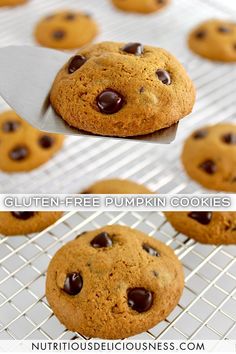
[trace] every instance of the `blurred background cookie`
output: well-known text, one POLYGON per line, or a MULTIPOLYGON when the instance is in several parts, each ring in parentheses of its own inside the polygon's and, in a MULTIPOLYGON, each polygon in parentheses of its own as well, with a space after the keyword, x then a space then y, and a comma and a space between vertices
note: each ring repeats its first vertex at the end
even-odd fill
POLYGON ((190 33, 188 41, 189 46, 192 51, 201 56, 215 61, 230 62, 236 61, 236 24, 228 21, 214 19, 203 22, 199 25, 190 33))
POLYGON ((190 177, 206 188, 221 191, 236 192, 236 125, 232 124, 218 124, 216 125, 204 127, 194 132, 185 142, 182 154, 182 160, 185 170, 190 177))
POLYGON ((62 216, 63 212, 44 212, 22 211, 16 211, 14 212, 0 212, 0 234, 7 236, 22 235, 38 232, 42 231, 49 226, 54 223, 62 216))
POLYGON ((0 114, 0 159, 0 170, 7 172, 18 172, 29 171, 41 165, 51 159, 56 152, 61 149, 64 140, 64 136, 56 134, 44 133, 34 128, 21 118, 13 111, 7 111, 0 114))
POLYGON ((98 33, 98 27, 95 21, 90 14, 82 12, 77 12, 70 10, 60 11, 50 14, 46 17, 40 20, 36 26, 34 34, 37 42, 43 46, 58 49, 74 49, 79 48, 91 42, 95 38, 98 33))
POLYGON ((27 0, 0 0, 0 7, 3 6, 15 6, 23 4, 29 1, 27 0))
POLYGON ((92 185, 87 188, 81 193, 86 194, 148 194, 153 193, 153 192, 143 185, 136 183, 136 182, 125 179, 108 179, 104 180, 101 180, 96 182, 92 185))
POLYGON ((192 212, 166 212, 165 215, 167 219, 175 229, 177 231, 189 237, 194 239, 199 242, 206 244, 236 244, 236 212, 200 212, 194 211, 192 212))
POLYGON ((124 11, 134 12, 143 13, 150 13, 155 12, 160 10, 170 3, 170 0, 112 0, 112 3, 118 8, 124 11))

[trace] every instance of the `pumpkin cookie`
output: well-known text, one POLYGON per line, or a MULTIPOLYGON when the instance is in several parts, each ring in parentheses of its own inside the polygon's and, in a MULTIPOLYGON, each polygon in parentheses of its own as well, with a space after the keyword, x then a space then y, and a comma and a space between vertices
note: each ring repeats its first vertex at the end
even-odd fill
POLYGON ((3 6, 15 6, 23 4, 29 1, 27 0, 0 0, 0 7, 3 6))
POLYGON ((64 139, 63 135, 45 133, 38 130, 19 117, 14 111, 8 111, 1 114, 0 115, 0 170, 7 172, 18 172, 29 171, 41 165, 51 159, 54 154, 62 147, 64 139))
POLYGON ((148 134, 173 125, 191 112, 195 101, 195 90, 193 84, 182 65, 172 55, 160 48, 144 46, 140 43, 122 43, 104 42, 81 50, 61 69, 56 78, 51 91, 51 103, 56 112, 71 126, 94 134, 111 136, 124 137, 148 134))
POLYGON ((105 180, 101 180, 95 183, 89 187, 84 191, 83 190, 83 194, 149 194, 153 192, 143 185, 137 183, 126 179, 107 179, 105 180))
POLYGON ((40 20, 35 29, 35 38, 37 42, 43 46, 58 49, 76 49, 81 47, 91 42, 95 38, 98 33, 98 29, 97 25, 95 21, 90 14, 81 12, 69 11, 62 11, 53 13, 44 18, 40 20))
POLYGON ((112 3, 118 8, 124 11, 142 13, 144 14, 149 13, 155 12, 160 10, 167 6, 170 2, 170 0, 112 0, 112 3))
POLYGON ((112 225, 90 232, 84 233, 74 240, 68 243, 57 252, 50 263, 47 274, 46 287, 46 295, 49 303, 58 319, 71 331, 78 332, 85 336, 99 338, 116 339, 128 337, 150 329, 159 322, 165 319, 178 303, 183 290, 184 283, 182 266, 172 250, 163 243, 136 230, 124 226, 112 225))

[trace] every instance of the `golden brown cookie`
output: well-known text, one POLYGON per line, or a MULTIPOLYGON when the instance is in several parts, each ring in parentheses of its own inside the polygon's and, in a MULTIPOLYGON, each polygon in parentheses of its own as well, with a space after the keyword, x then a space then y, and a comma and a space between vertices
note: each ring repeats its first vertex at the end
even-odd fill
POLYGON ((21 118, 13 111, 7 111, 0 114, 0 170, 7 172, 18 172, 29 171, 41 165, 49 160, 62 147, 64 139, 63 135, 45 133, 34 128, 21 118))
POLYGON ((0 0, 0 7, 3 6, 15 6, 23 4, 29 1, 27 0, 0 0))
POLYGON ((136 183, 136 182, 125 179, 108 179, 104 180, 101 180, 96 182, 85 190, 82 194, 149 194, 153 192, 143 185, 136 183))
POLYGON ((236 192, 236 125, 232 124, 218 124, 216 125, 204 127, 194 132, 185 142, 182 154, 182 161, 185 169, 189 176, 206 188, 221 191, 236 192))
POLYGON ((77 12, 70 10, 65 11, 61 11, 51 14, 39 21, 35 29, 35 38, 37 42, 43 46, 58 49, 76 49, 81 47, 91 42, 95 37, 98 33, 98 27, 95 21, 90 14, 81 12, 77 12))
POLYGON ((188 41, 189 46, 192 51, 203 57, 216 61, 228 62, 232 62, 236 61, 236 24, 228 21, 222 20, 209 20, 204 22, 199 25, 190 33, 188 41))
POLYGON ((18 212, 0 212, 0 234, 7 236, 24 235, 32 233, 39 232, 43 230, 49 226, 54 223, 62 216, 63 212, 36 212, 30 211, 18 212))
POLYGON ((165 215, 167 219, 175 229, 175 230, 188 236, 189 237, 194 239, 199 242, 206 244, 236 244, 236 212, 191 212, 166 212, 165 215))
POLYGON ((121 137, 143 135, 168 127, 172 125, 191 112, 195 101, 195 90, 193 84, 182 65, 170 54, 163 49, 143 45, 139 43, 132 43, 126 44, 122 43, 104 42, 81 50, 61 69, 56 78, 51 91, 51 103, 58 114, 71 126, 94 134, 121 137))
POLYGON ((78 332, 85 336, 112 339, 125 338, 147 330, 166 318, 178 303, 183 290, 184 283, 182 266, 172 250, 160 241, 148 236, 137 230, 122 226, 112 225, 93 231, 81 234, 78 238, 70 242, 59 250, 53 258, 48 268, 46 286, 46 295, 49 303, 58 319, 71 331, 78 332))
POLYGON ((162 9, 170 3, 170 0, 112 0, 113 4, 118 8, 124 11, 132 12, 136 12, 145 14, 146 13, 150 13, 158 11, 162 9))

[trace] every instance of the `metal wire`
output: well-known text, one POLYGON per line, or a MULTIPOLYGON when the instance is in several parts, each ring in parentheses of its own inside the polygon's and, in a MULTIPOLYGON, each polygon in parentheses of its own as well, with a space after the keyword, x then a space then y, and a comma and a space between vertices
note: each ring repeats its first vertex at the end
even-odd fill
MULTIPOLYGON (((229 64, 215 64, 194 55, 187 49, 186 38, 189 31, 194 25, 205 19, 214 17, 229 18, 236 12, 234 1, 228 1, 226 5, 219 0, 194 0, 190 2, 186 0, 173 0, 171 5, 159 14, 148 16, 140 16, 129 14, 125 14, 114 9, 108 0, 94 0, 83 1, 79 0, 31 0, 29 5, 16 8, 10 10, 0 9, 0 46, 12 44, 34 44, 32 32, 38 19, 49 12, 59 8, 79 8, 93 13, 101 28, 101 34, 97 40, 136 41, 166 48, 176 55, 185 66, 190 74, 196 85, 198 93, 197 102, 193 113, 181 122, 176 142, 168 146, 131 142, 127 140, 119 141, 115 139, 105 140, 101 138, 96 139, 71 137, 67 138, 64 149, 45 165, 31 172, 16 174, 10 174, 0 173, 0 193, 76 193, 85 188, 96 179, 111 177, 117 177, 130 178, 146 184, 155 191, 162 193, 194 193, 205 192, 200 186, 188 179, 184 172, 179 158, 182 147, 183 139, 194 129, 200 126, 226 120, 231 121, 235 119, 236 111, 235 101, 236 81, 236 74, 235 65, 229 64)), ((6 106, 5 102, 0 102, 0 110, 4 110, 6 106)))
POLYGON ((84 338, 80 334, 67 331, 56 319, 47 303, 45 296, 45 273, 51 258, 61 246, 83 231, 97 228, 107 224, 115 224, 127 225, 147 233, 151 236, 157 238, 173 248, 183 264, 185 272, 185 290, 179 304, 166 320, 147 332, 135 337, 137 339, 145 338, 166 339, 235 339, 236 329, 236 290, 235 286, 236 278, 236 247, 227 247, 203 246, 181 234, 177 234, 166 220, 162 213, 150 212, 82 212, 70 212, 63 216, 58 222, 41 233, 19 237, 0 237, 0 339, 63 339, 84 338))

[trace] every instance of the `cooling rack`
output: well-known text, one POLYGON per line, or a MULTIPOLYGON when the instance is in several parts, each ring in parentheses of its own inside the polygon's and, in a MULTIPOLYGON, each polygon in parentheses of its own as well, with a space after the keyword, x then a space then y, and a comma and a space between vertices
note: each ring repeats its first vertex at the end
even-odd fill
MULTIPOLYGON (((100 138, 81 138, 73 137, 67 138, 64 149, 45 165, 40 168, 29 173, 15 174, 11 175, 0 173, 0 193, 76 193, 85 188, 96 179, 111 177, 129 178, 146 184, 155 191, 162 193, 194 193, 205 192, 201 187, 187 178, 181 165, 179 158, 184 138, 193 130, 202 125, 226 120, 233 121, 236 116, 235 94, 236 88, 236 72, 235 65, 217 64, 202 59, 192 54, 186 46, 186 36, 190 29, 199 22, 205 19, 214 17, 225 18, 231 18, 236 12, 235 2, 231 0, 224 2, 217 0, 172 0, 172 4, 162 12, 148 16, 142 16, 122 13, 114 9, 108 0, 91 0, 85 1, 79 0, 31 0, 28 5, 8 10, 0 9, 0 46, 12 44, 34 44, 32 33, 35 24, 40 17, 58 8, 83 9, 92 13, 99 23, 101 31, 98 41, 103 40, 126 41, 137 41, 166 48, 176 55, 185 66, 195 83, 198 91, 197 102, 193 113, 181 122, 176 142, 169 146, 132 142, 125 140, 120 141, 112 139, 107 140, 100 138)), ((4 102, 0 102, 0 110, 4 110, 6 106, 4 102)))
POLYGON ((218 247, 201 245, 181 234, 177 234, 166 220, 162 213, 152 212, 68 212, 58 222, 41 233, 15 237, 0 237, 0 339, 29 339, 48 340, 85 338, 78 333, 69 332, 58 321, 52 313, 45 297, 45 272, 51 258, 61 246, 83 231, 95 229, 108 224, 120 224, 136 228, 164 242, 174 250, 183 264, 185 273, 185 287, 183 295, 178 305, 168 318, 147 332, 134 337, 136 339, 170 339, 189 340, 198 339, 219 340, 236 338, 236 246, 224 246, 218 247))

